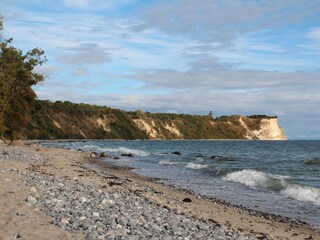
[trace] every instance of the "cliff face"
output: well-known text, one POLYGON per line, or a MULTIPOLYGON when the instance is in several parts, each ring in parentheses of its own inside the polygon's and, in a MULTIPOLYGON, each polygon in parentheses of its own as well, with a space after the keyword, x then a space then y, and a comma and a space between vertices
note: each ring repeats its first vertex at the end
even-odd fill
POLYGON ((260 116, 246 117, 237 115, 229 116, 225 116, 214 119, 208 116, 191 115, 183 114, 159 114, 145 113, 141 111, 129 112, 111 108, 94 106, 83 104, 75 104, 68 102, 58 102, 54 103, 47 101, 38 101, 33 114, 33 120, 28 129, 26 135, 28 139, 245 139, 278 140, 285 140, 286 136, 278 125, 277 117, 260 116))
POLYGON ((261 119, 260 119, 258 127, 258 129, 250 129, 246 124, 242 117, 241 116, 239 120, 247 132, 245 137, 248 139, 271 140, 287 140, 287 138, 282 129, 279 127, 277 118, 261 119))

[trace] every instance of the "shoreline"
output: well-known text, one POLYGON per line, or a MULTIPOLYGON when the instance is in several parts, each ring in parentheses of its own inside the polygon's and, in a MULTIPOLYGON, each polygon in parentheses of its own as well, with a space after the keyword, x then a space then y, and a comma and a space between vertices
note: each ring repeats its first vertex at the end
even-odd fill
POLYGON ((229 139, 225 138, 227 139, 62 139, 44 140, 40 140, 36 139, 32 140, 23 140, 24 143, 28 145, 33 143, 38 144, 49 142, 80 142, 101 141, 251 141, 263 141, 261 142, 270 141, 272 142, 277 141, 281 142, 284 141, 319 141, 317 140, 301 140, 297 139, 277 140, 273 140, 253 139, 229 139))
POLYGON ((316 229, 311 225, 303 221, 298 220, 288 217, 276 214, 266 212, 253 209, 237 204, 232 203, 225 200, 214 197, 203 195, 195 192, 191 190, 186 189, 162 182, 162 178, 155 178, 147 176, 132 172, 135 168, 131 167, 121 166, 115 165, 111 163, 103 161, 98 157, 96 158, 87 158, 86 161, 93 164, 105 169, 110 170, 128 172, 126 174, 133 178, 143 179, 143 181, 151 182, 154 184, 159 184, 166 188, 171 188, 173 192, 174 190, 183 194, 188 194, 193 196, 199 199, 203 199, 205 201, 209 201, 214 203, 223 205, 227 207, 233 208, 240 212, 244 212, 247 214, 254 216, 258 216, 269 220, 273 220, 283 222, 294 224, 299 224, 304 225, 313 230, 320 232, 320 229, 316 229))
MULTIPOLYGON (((113 174, 136 180, 141 179, 149 186, 156 186, 155 188, 159 189, 159 184, 161 190, 166 194, 173 192, 173 195, 176 195, 180 197, 179 199, 183 201, 183 197, 190 198, 192 202, 190 202, 187 209, 198 219, 205 219, 203 218, 211 219, 215 224, 224 225, 235 230, 240 230, 249 233, 254 233, 261 237, 261 236, 265 236, 269 239, 285 239, 283 235, 279 238, 276 233, 274 237, 269 231, 255 231, 255 226, 245 227, 243 223, 239 224, 238 219, 232 219, 236 221, 231 221, 228 218, 230 210, 232 213, 236 212, 237 217, 240 217, 242 222, 246 216, 252 225, 252 221, 251 217, 255 219, 263 219, 262 224, 272 225, 273 223, 277 224, 289 225, 291 229, 295 232, 296 229, 305 228, 309 235, 310 231, 316 233, 316 237, 320 237, 320 229, 318 229, 305 222, 297 220, 284 216, 251 209, 241 205, 234 204, 218 198, 202 195, 189 190, 161 182, 161 179, 154 178, 146 176, 130 171, 135 168, 114 165, 113 163, 104 162, 99 158, 87 158, 86 161, 105 169, 113 171, 113 174), (193 212, 192 208, 198 209, 199 202, 202 206, 199 210, 206 209, 209 204, 217 209, 221 210, 221 207, 226 215, 222 217, 220 215, 217 222, 212 214, 209 218, 207 214, 200 213, 198 210, 193 212)), ((296 233, 292 233, 292 236, 287 239, 298 239, 296 233)), ((288 227, 284 232, 289 232, 288 227)), ((173 208, 177 208, 177 206, 172 206, 173 208)))
MULTIPOLYGON (((19 173, 25 173, 22 177, 34 174, 39 178, 53 177, 65 179, 63 181, 73 180, 86 186, 93 186, 98 191, 107 194, 112 194, 125 192, 134 198, 144 199, 157 211, 167 211, 177 217, 185 216, 189 217, 195 221, 205 221, 205 227, 213 227, 217 229, 225 229, 228 231, 235 231, 249 236, 253 236, 257 239, 320 239, 320 232, 308 225, 294 221, 288 218, 261 212, 234 205, 218 199, 201 196, 186 190, 176 188, 172 186, 164 184, 155 179, 136 174, 128 168, 116 166, 109 163, 102 162, 100 158, 87 158, 80 153, 60 148, 40 148, 39 151, 26 147, 9 147, 9 149, 21 149, 24 151, 37 154, 45 158, 45 162, 28 162, 16 160, 17 161, 0 161, 2 171, 10 173, 9 175, 14 173, 9 169, 17 169, 19 173)), ((68 231, 68 224, 64 225, 59 222, 52 225, 57 232, 66 231, 66 237, 60 239, 74 239, 69 234, 80 234, 76 239, 80 239, 87 232, 75 231, 68 231)), ((6 200, 5 195, 1 195, 2 201, 6 200)), ((120 198, 118 201, 122 202, 127 200, 120 198)), ((37 191, 39 196, 44 193, 37 191)), ((50 213, 50 210, 42 210, 45 212, 50 213)), ((203 229, 203 234, 207 232, 203 229)), ((1 181, 2 186, 5 182, 1 181)), ((49 222, 46 227, 50 226, 49 222)), ((171 239, 179 239, 174 237, 171 239)))

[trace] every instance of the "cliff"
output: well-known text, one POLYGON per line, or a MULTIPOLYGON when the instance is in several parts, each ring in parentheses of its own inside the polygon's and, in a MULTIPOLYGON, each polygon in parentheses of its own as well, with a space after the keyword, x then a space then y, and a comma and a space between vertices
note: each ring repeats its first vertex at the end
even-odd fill
POLYGON ((251 116, 247 117, 238 115, 228 116, 224 116, 214 119, 208 116, 181 114, 146 113, 140 110, 134 112, 122 111, 122 110, 85 104, 76 104, 69 102, 61 102, 37 101, 32 116, 32 120, 26 132, 27 139, 240 139, 285 140, 286 136, 278 125, 277 117, 271 117, 263 115, 251 116))

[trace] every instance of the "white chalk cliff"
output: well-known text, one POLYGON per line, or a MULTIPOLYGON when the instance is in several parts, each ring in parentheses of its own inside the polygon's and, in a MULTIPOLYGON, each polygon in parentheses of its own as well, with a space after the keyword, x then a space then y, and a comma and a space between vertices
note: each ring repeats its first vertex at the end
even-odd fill
POLYGON ((287 138, 282 129, 279 127, 277 118, 263 119, 262 118, 259 124, 259 129, 255 130, 252 130, 248 128, 248 127, 241 117, 240 118, 240 122, 246 130, 247 131, 246 138, 248 139, 269 140, 287 140, 287 138))

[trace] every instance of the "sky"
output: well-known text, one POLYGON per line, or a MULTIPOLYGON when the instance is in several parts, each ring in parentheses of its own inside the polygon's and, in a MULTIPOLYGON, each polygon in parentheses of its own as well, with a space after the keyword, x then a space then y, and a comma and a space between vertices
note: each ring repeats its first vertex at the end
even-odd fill
POLYGON ((207 115, 212 109, 214 116, 238 114, 245 115, 260 114, 275 115, 279 116, 279 122, 289 139, 320 139, 320 0, 143 0, 46 0, 0 0, 0 13, 4 18, 4 38, 13 37, 15 46, 25 51, 38 47, 44 50, 48 59, 47 63, 35 70, 46 75, 46 80, 34 88, 39 99, 43 99, 90 103, 128 110, 142 109, 146 111, 197 114, 207 115))

